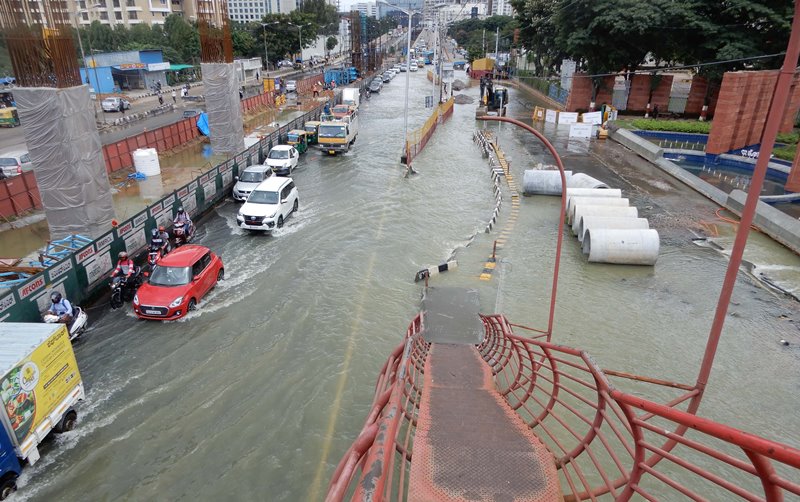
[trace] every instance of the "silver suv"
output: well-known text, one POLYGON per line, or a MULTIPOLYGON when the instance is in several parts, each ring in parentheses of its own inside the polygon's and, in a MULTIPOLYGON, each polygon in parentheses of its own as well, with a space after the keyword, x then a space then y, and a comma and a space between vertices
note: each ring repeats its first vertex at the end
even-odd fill
POLYGON ((245 201, 252 191, 262 182, 274 174, 271 167, 266 165, 253 165, 246 168, 236 179, 237 181, 233 188, 232 193, 233 198, 238 201, 245 201))

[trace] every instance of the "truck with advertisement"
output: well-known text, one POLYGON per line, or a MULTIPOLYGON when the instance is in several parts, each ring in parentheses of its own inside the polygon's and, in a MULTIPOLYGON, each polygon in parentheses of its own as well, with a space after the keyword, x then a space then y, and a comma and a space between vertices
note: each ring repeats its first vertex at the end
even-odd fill
POLYGON ((0 500, 4 499, 16 489, 16 480, 25 461, 32 465, 40 458, 38 446, 51 431, 64 432, 74 429, 77 417, 74 407, 85 395, 75 356, 66 326, 62 324, 1 322, 0 327, 0 397, 3 407, 0 418, 0 500))
POLYGON ((357 88, 345 88, 342 92, 342 104, 348 105, 357 109, 359 106, 360 94, 360 90, 357 88))
POLYGON ((351 113, 339 118, 332 116, 323 116, 323 121, 319 124, 318 143, 321 150, 331 155, 334 155, 339 152, 344 153, 349 151, 357 136, 359 124, 357 111, 351 109, 351 113))

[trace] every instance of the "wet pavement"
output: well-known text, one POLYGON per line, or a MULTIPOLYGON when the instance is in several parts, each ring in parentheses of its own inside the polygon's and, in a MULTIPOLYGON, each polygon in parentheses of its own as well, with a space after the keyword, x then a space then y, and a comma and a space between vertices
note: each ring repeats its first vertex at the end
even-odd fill
MULTIPOLYGON (((420 307, 422 285, 413 281, 416 271, 455 258, 459 269, 433 278, 433 285, 479 289, 482 313, 504 312, 515 323, 542 328, 546 321, 558 202, 555 197, 523 197, 514 232, 500 251, 492 281, 478 279, 497 234, 483 233, 494 206, 489 169, 472 139, 475 105, 456 105, 452 119, 439 127, 413 165, 419 174, 406 179, 398 162, 402 146, 404 73, 400 75, 361 105, 359 137, 350 153, 331 158, 314 149, 305 154, 293 176, 299 189, 300 211, 271 236, 246 233, 235 226, 238 204, 228 200, 202 219, 196 240, 217 252, 225 262, 226 278, 184 321, 165 323, 138 321, 129 309, 112 312, 103 303, 90 307, 91 328, 75 346, 87 392, 76 430, 54 439, 42 448, 42 460, 24 472, 13 500, 209 499, 226 498, 285 501, 322 500, 333 468, 358 434, 370 406, 379 370, 420 307)), ((554 342, 588 349, 601 366, 687 383, 694 382, 727 262, 730 228, 714 220, 715 205, 613 142, 574 143, 563 130, 541 126, 563 154, 568 169, 591 174, 621 189, 661 233, 661 254, 654 268, 588 264, 573 237, 565 235, 554 342), (697 237, 710 237, 715 224, 721 251, 694 243, 697 237)), ((800 310, 797 302, 768 289, 744 272, 738 282, 702 414, 798 446, 800 422, 793 397, 800 374, 800 310), (777 343, 780 337, 792 341, 788 348, 777 343)), ((521 180, 523 169, 551 161, 529 134, 506 125, 489 124, 499 137, 515 177, 521 180)), ((745 257, 770 273, 798 274, 800 260, 770 240, 755 235, 745 257)), ((419 127, 430 113, 422 104, 431 84, 422 72, 411 75, 410 127, 419 127)), ((512 90, 509 115, 528 119, 534 100, 512 90)), ((502 229, 509 210, 505 205, 497 228, 502 229)), ((476 86, 462 92, 476 97, 476 86)))

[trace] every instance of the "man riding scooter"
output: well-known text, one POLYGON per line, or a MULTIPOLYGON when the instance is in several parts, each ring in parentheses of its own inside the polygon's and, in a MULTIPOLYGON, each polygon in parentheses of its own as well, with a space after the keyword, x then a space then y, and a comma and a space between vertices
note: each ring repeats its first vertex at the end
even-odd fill
POLYGON ((58 317, 58 320, 54 322, 63 323, 69 325, 73 320, 73 308, 70 302, 57 291, 53 291, 50 296, 51 300, 51 305, 47 312, 49 314, 58 317))
POLYGON ((169 234, 165 230, 164 226, 159 226, 158 229, 153 229, 151 233, 151 240, 150 244, 152 249, 156 249, 160 250, 162 256, 166 255, 171 249, 169 234))
POLYGON ((181 205, 178 209, 174 221, 175 247, 178 247, 190 241, 194 232, 194 227, 188 214, 181 205))

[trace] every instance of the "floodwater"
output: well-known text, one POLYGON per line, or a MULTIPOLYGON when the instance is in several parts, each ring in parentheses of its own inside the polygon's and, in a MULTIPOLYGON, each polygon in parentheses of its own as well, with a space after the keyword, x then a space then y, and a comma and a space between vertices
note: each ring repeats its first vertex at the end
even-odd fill
MULTIPOLYGON (((494 205, 488 166, 471 139, 475 128, 474 105, 457 105, 452 119, 440 127, 413 166, 420 173, 405 179, 399 162, 403 127, 403 73, 362 105, 359 134, 353 151, 331 158, 314 149, 305 154, 293 176, 299 189, 300 211, 272 236, 245 233, 236 227, 237 203, 225 202, 200 222, 197 241, 221 255, 227 276, 186 320, 167 323, 138 321, 128 309, 112 312, 104 304, 91 308, 91 328, 75 346, 87 392, 76 430, 56 438, 43 448, 41 461, 24 472, 13 500, 160 500, 225 499, 287 501, 322 500, 335 465, 357 435, 369 409, 378 372, 419 308, 422 286, 413 282, 416 271, 455 257, 460 267, 432 279, 432 284, 479 287, 484 313, 505 312, 514 323, 545 327, 558 199, 550 197, 523 198, 516 228, 498 255, 499 265, 491 282, 477 279, 497 235, 483 232, 494 205)), ((725 253, 692 240, 706 234, 715 206, 613 143, 572 144, 560 129, 545 128, 571 169, 590 173, 622 188, 661 234, 661 254, 655 267, 588 265, 573 236, 565 237, 554 342, 588 349, 602 366, 693 384, 727 262, 725 253)), ((795 396, 800 375, 800 310, 796 301, 768 290, 743 272, 740 276, 702 413, 707 416, 795 445, 800 444, 800 423, 795 396), (780 337, 791 341, 789 348, 778 344, 780 337)), ((492 124, 518 181, 526 167, 551 162, 528 136, 506 124, 492 124)), ((800 271, 800 260, 761 238, 748 251, 749 257, 793 271, 800 271)), ((411 75, 410 127, 420 126, 429 114, 422 102, 431 85, 422 72, 411 75)), ((512 91, 509 115, 529 118, 531 100, 512 91)), ((500 227, 508 213, 507 189, 500 227)), ((722 248, 728 235, 719 229, 722 248)))

